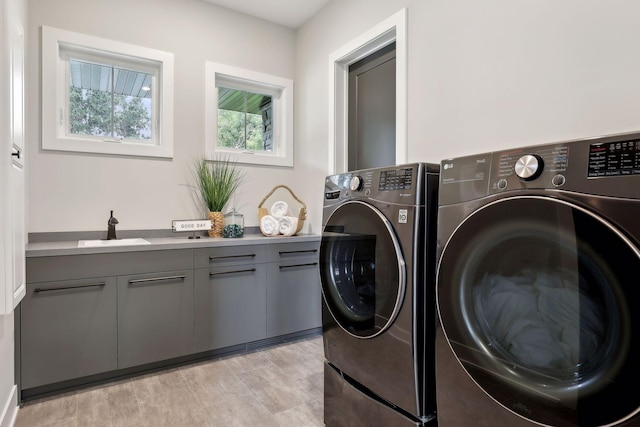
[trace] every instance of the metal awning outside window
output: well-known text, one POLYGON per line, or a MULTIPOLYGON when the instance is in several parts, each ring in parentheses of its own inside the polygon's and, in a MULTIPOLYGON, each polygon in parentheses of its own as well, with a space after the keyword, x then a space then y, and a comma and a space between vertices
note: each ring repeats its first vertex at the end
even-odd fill
POLYGON ((114 94, 144 98, 151 98, 152 74, 141 72, 76 60, 70 58, 70 71, 71 87, 92 90, 98 90, 111 93, 112 91, 112 82, 115 82, 113 89, 114 94))
POLYGON ((232 111, 245 112, 245 94, 246 96, 246 113, 261 114, 265 107, 271 104, 272 100, 271 96, 252 93, 245 91, 227 88, 225 87, 218 87, 218 108, 220 109, 232 111))

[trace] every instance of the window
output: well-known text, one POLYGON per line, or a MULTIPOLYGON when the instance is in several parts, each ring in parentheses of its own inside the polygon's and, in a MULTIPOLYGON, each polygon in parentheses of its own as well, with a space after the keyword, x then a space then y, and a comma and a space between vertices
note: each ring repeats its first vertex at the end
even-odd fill
POLYGON ((208 153, 222 153, 233 156, 234 160, 243 163, 279 166, 293 166, 293 84, 291 80, 214 63, 206 62, 205 115, 205 145, 208 153))
POLYGON ((273 96, 265 95, 219 86, 218 91, 218 125, 217 134, 219 147, 265 152, 273 152, 272 129, 272 112, 273 96))
POLYGON ((156 112, 151 87, 153 74, 75 59, 71 56, 68 60, 70 78, 68 95, 68 135, 76 135, 108 137, 118 140, 128 140, 152 143, 152 117, 156 112))
POLYGON ((42 146, 44 150, 56 150, 169 158, 173 156, 173 89, 173 54, 48 27, 43 27, 42 32, 42 81, 43 93, 42 116, 43 135, 42 146))

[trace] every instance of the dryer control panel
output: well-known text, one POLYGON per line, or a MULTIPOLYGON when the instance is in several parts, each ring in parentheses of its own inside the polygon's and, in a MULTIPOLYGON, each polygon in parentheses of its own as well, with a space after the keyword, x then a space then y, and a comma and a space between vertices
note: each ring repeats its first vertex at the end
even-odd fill
POLYGON ((517 148, 445 160, 441 163, 440 190, 440 204, 453 204, 511 191, 534 190, 544 191, 557 190, 588 194, 636 199, 640 199, 640 133, 630 133, 580 140, 517 148))
POLYGON ((602 142, 590 144, 589 148, 588 171, 588 177, 594 178, 599 177, 611 177, 635 175, 640 175, 640 139, 621 141, 602 143, 602 142))
POLYGON ((566 179, 566 173, 569 168, 570 159, 568 142, 541 146, 520 148, 493 153, 492 163, 497 166, 489 190, 502 191, 511 188, 551 188, 564 186, 566 179))

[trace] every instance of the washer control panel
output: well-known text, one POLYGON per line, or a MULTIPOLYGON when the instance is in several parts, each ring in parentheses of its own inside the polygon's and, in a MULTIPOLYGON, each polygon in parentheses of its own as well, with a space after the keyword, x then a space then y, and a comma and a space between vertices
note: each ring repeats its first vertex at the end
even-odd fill
POLYGON ((363 187, 363 180, 361 176, 356 175, 351 177, 349 186, 352 191, 360 191, 363 187))
POLYGON ((362 197, 400 203, 412 203, 417 199, 416 190, 420 171, 423 171, 421 164, 410 164, 394 167, 369 169, 350 172, 329 176, 325 179, 325 201, 337 201, 341 199, 362 197))
POLYGON ((414 177, 414 172, 413 168, 401 168, 399 169, 393 169, 381 171, 378 184, 378 191, 409 190, 412 188, 414 177))

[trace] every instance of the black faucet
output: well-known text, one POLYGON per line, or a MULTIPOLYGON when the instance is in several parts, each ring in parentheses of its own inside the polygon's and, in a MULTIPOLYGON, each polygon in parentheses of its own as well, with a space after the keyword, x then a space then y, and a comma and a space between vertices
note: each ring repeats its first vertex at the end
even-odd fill
POLYGON ((110 217, 108 221, 108 225, 107 240, 115 240, 116 238, 116 230, 115 226, 120 222, 114 217, 113 216, 113 210, 111 210, 111 212, 110 217))

